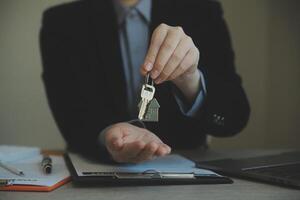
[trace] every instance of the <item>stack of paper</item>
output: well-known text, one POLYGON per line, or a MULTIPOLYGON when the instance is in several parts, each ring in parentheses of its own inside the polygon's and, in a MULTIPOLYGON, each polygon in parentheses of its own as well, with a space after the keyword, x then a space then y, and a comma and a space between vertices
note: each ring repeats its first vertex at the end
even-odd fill
POLYGON ((36 147, 15 146, 11 145, 0 145, 0 161, 3 162, 12 162, 24 159, 33 157, 34 156, 40 155, 40 148, 36 147))
POLYGON ((7 181, 7 184, 1 187, 0 185, 0 190, 8 190, 31 191, 50 191, 60 186, 70 180, 70 175, 62 156, 51 156, 52 160, 52 172, 49 174, 44 174, 41 166, 41 162, 43 158, 38 148, 5 146, 0 146, 0 156, 1 160, 17 169, 22 170, 25 176, 16 175, 5 169, 0 167, 0 179, 2 182, 7 181), (10 158, 5 155, 10 155, 10 158))

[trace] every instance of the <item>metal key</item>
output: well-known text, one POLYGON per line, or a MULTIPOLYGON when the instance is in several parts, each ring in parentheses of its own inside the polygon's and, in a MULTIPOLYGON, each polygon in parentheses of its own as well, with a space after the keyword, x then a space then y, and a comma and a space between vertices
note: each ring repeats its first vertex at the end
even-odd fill
POLYGON ((144 116, 146 112, 147 107, 149 103, 153 98, 154 96, 155 90, 154 86, 148 84, 144 84, 142 87, 141 94, 141 99, 142 97, 141 104, 138 117, 141 120, 143 120, 144 116))

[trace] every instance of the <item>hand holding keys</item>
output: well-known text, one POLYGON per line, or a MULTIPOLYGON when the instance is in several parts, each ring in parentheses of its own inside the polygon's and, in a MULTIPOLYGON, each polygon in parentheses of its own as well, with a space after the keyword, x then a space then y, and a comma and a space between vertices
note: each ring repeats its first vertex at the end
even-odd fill
POLYGON ((151 84, 152 85, 148 84, 149 80, 149 74, 147 74, 145 80, 145 82, 142 87, 141 94, 141 100, 138 106, 139 108, 139 113, 138 118, 143 121, 148 121, 157 122, 158 120, 158 115, 159 107, 160 107, 157 101, 154 97, 155 91, 155 89, 153 81, 153 79, 151 84))

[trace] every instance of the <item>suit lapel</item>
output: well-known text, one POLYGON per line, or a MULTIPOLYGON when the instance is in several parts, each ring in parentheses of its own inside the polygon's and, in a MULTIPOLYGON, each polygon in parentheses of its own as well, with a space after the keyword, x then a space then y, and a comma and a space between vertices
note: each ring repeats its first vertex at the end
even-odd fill
MULTIPOLYGON (((103 67, 104 75, 107 82, 107 91, 110 93, 115 106, 112 110, 115 109, 118 116, 116 116, 117 120, 126 120, 128 117, 127 107, 126 84, 124 74, 124 70, 122 64, 122 58, 120 49, 117 20, 112 2, 112 0, 91 0, 91 16, 92 28, 99 46, 99 56, 101 59, 103 66, 97 66, 99 67, 103 67)), ((106 99, 110 94, 104 94, 106 99)))

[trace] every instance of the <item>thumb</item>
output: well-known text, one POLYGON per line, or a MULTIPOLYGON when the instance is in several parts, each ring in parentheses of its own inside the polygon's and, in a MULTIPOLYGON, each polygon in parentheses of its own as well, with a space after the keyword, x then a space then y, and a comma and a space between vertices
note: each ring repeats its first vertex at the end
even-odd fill
POLYGON ((106 140, 106 145, 109 150, 116 151, 120 150, 123 146, 123 132, 117 127, 116 127, 109 129, 106 133, 105 142, 106 140))

